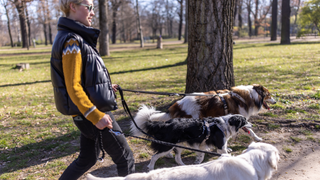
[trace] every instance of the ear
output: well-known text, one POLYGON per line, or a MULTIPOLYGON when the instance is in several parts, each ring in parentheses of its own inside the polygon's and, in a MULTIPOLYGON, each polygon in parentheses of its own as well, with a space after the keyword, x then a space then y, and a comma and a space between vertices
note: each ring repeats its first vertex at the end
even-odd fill
POLYGON ((269 155, 269 161, 268 159, 269 164, 273 169, 277 170, 277 164, 279 159, 279 155, 275 152, 268 153, 269 155))
POLYGON ((75 4, 72 2, 69 4, 70 10, 71 11, 75 12, 76 10, 75 4))

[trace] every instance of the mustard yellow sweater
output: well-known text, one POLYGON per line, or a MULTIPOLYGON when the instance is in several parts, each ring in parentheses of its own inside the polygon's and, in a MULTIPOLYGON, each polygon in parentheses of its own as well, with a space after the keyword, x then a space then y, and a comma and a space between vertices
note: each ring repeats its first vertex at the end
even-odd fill
POLYGON ((63 70, 67 91, 70 97, 73 102, 78 108, 83 115, 87 112, 90 112, 88 115, 86 118, 91 121, 94 125, 106 114, 96 109, 91 112, 90 110, 94 105, 90 100, 83 89, 81 85, 82 64, 82 60, 81 53, 78 41, 72 38, 65 43, 63 51, 62 60, 63 70))

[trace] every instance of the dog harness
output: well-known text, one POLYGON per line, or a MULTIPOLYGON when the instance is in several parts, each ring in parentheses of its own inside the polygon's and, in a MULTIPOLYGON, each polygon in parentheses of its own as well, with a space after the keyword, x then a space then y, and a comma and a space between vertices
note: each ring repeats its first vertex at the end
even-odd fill
POLYGON ((223 128, 220 124, 216 122, 213 122, 209 124, 209 128, 210 127, 214 125, 216 125, 218 128, 219 129, 223 132, 224 136, 227 137, 227 133, 226 129, 223 128))
POLYGON ((226 101, 223 96, 225 95, 229 95, 228 94, 232 97, 235 97, 241 101, 245 104, 246 103, 244 99, 238 94, 231 91, 231 92, 223 94, 216 94, 213 96, 219 96, 221 100, 223 103, 225 114, 226 116, 228 113, 228 107, 226 101))

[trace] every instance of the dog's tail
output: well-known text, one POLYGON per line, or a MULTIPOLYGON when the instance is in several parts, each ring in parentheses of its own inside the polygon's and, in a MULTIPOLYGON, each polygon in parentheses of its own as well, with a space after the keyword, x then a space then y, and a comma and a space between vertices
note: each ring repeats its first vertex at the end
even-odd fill
MULTIPOLYGON (((146 123, 151 120, 150 119, 151 115, 158 113, 160 112, 158 111, 156 111, 154 107, 149 107, 145 105, 141 105, 141 106, 138 111, 134 119, 135 122, 137 126, 141 129, 146 132, 146 123)), ((137 128, 133 122, 132 121, 130 126, 131 128, 131 134, 137 136, 144 136, 144 134, 137 128)))
POLYGON ((124 180, 124 177, 117 177, 103 178, 96 177, 92 175, 89 173, 88 173, 86 177, 87 177, 87 180, 124 180))

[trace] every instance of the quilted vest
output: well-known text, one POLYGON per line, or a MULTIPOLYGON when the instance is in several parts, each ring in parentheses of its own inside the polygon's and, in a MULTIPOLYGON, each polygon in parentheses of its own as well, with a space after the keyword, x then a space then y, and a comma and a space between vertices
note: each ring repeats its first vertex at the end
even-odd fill
POLYGON ((60 17, 58 23, 58 32, 55 38, 52 48, 50 64, 51 64, 51 77, 53 88, 56 107, 58 111, 65 115, 80 115, 81 113, 77 107, 70 98, 67 92, 63 74, 62 61, 62 53, 65 42, 74 37, 79 42, 82 58, 82 65, 81 83, 84 90, 92 102, 100 111, 105 112, 117 109, 116 96, 112 89, 112 83, 107 69, 96 48, 97 40, 100 34, 100 30, 85 26, 82 24, 65 17, 60 17))

